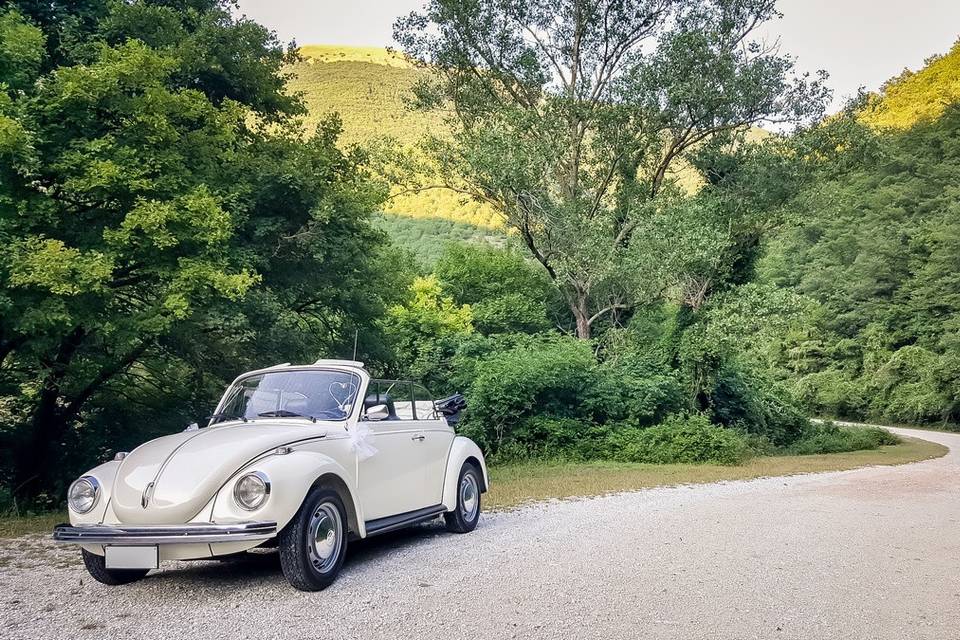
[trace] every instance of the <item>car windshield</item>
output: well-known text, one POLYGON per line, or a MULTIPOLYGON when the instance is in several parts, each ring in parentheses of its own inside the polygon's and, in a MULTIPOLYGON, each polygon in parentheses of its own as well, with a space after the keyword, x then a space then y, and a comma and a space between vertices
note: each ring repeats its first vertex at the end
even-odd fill
POLYGON ((212 417, 211 424, 227 420, 251 420, 270 417, 301 418, 312 420, 345 420, 352 410, 360 384, 360 377, 353 373, 330 370, 293 370, 261 373, 241 379, 228 390, 225 401, 217 414, 212 417))

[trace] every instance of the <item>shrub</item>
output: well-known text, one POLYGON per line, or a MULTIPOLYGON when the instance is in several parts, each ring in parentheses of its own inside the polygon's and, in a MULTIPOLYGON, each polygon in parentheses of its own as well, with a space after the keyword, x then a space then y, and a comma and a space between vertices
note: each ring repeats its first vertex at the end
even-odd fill
POLYGON ((797 406, 786 389, 754 372, 748 372, 738 366, 728 365, 721 370, 709 397, 709 406, 714 420, 720 424, 766 438, 775 446, 787 446, 803 436, 809 426, 809 421, 797 406))
POLYGON ((814 415, 844 417, 864 417, 867 401, 864 382, 850 377, 838 369, 827 369, 827 370, 811 373, 799 379, 796 384, 797 394, 800 400, 814 415))
POLYGON ((608 456, 607 438, 610 432, 608 427, 594 424, 581 419, 543 416, 533 416, 517 425, 512 431, 510 440, 504 442, 491 459, 497 463, 513 462, 529 460, 572 461, 581 461, 603 459, 608 456))
POLYGON ((474 325, 479 332, 487 335, 509 333, 535 333, 551 329, 543 303, 532 299, 520 293, 515 293, 472 304, 474 325))
POLYGON ((640 426, 648 426, 658 423, 672 413, 680 412, 687 407, 683 384, 678 373, 662 361, 639 354, 631 354, 611 362, 603 363, 597 370, 593 396, 587 400, 592 414, 600 421, 621 421, 640 426))
POLYGON ((595 381, 596 363, 589 343, 566 337, 555 337, 523 342, 504 351, 494 352, 473 364, 473 377, 466 394, 468 401, 467 423, 463 427, 485 450, 495 454, 504 444, 527 438, 523 426, 527 420, 535 416, 554 418, 589 418, 584 413, 583 399, 588 396, 595 381))
POLYGON ((881 446, 897 444, 901 441, 897 436, 884 429, 876 427, 840 427, 831 422, 820 424, 812 425, 804 436, 788 447, 787 452, 796 455, 805 455, 847 452, 861 450, 875 449, 881 446))
POLYGON ((735 431, 714 425, 704 414, 674 414, 658 426, 647 428, 626 427, 612 433, 608 440, 609 454, 613 459, 624 462, 638 462, 664 464, 671 463, 711 463, 731 465, 744 461, 750 454, 749 446, 743 437, 735 431))

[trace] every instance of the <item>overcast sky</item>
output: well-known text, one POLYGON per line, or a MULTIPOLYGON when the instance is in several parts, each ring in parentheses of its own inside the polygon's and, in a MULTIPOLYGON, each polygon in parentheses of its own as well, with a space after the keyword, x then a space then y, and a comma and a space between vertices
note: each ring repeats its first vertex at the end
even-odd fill
MULTIPOLYGON (((875 91, 883 82, 906 68, 918 69, 930 55, 946 52, 960 36, 960 0, 789 0, 779 0, 778 7, 785 17, 765 27, 764 38, 779 38, 784 51, 796 57, 798 68, 805 71, 827 70, 830 74, 830 85, 835 91, 835 107, 839 106, 844 98, 854 95, 860 85, 875 91)), ((275 30, 283 42, 294 39, 300 44, 333 44, 386 46, 392 43, 392 25, 395 18, 421 7, 421 0, 240 0, 241 12, 275 30)))

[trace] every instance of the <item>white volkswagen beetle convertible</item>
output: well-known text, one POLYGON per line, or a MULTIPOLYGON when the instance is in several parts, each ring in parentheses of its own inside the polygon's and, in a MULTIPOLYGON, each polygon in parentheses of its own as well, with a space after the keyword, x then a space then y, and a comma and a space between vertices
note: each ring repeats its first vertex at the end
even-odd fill
POLYGON ((425 388, 409 382, 371 379, 361 362, 322 360, 310 366, 280 365, 242 375, 229 387, 206 426, 152 440, 93 469, 72 483, 68 496, 70 524, 55 527, 56 542, 80 545, 84 562, 93 579, 113 586, 138 580, 165 560, 208 559, 240 552, 259 546, 278 545, 282 571, 293 586, 302 590, 321 590, 334 580, 345 558, 348 540, 372 536, 444 515, 448 530, 462 534, 476 528, 488 479, 483 455, 474 442, 456 434, 425 388))

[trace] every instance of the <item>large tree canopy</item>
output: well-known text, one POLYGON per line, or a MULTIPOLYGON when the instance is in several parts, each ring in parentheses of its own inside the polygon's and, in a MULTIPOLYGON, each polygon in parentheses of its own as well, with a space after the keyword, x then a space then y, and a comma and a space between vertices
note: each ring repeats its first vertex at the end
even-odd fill
POLYGON ((593 323, 610 312, 632 307, 640 281, 630 265, 639 230, 685 195, 679 183, 696 175, 690 157, 706 149, 737 141, 755 124, 803 122, 820 116, 827 93, 818 78, 794 77, 792 60, 752 37, 757 26, 777 16, 773 0, 476 0, 431 0, 424 11, 397 21, 395 37, 406 53, 436 72, 416 88, 418 107, 446 111, 453 135, 430 139, 425 146, 436 165, 430 173, 446 177, 442 185, 493 205, 520 237, 566 299, 580 337, 589 337, 593 323))
POLYGON ((60 452, 77 441, 79 430, 138 419, 148 424, 118 438, 119 445, 184 419, 210 399, 214 388, 243 368, 273 364, 280 358, 310 359, 353 342, 354 328, 369 334, 384 302, 360 284, 373 280, 380 235, 367 218, 385 194, 362 170, 362 156, 337 150, 338 123, 333 119, 309 137, 298 126, 301 103, 285 93, 282 69, 288 57, 270 32, 255 23, 232 17, 228 3, 217 0, 130 1, 4 2, 0 14, 0 246, 0 434, 17 491, 33 495, 56 486, 60 452))

